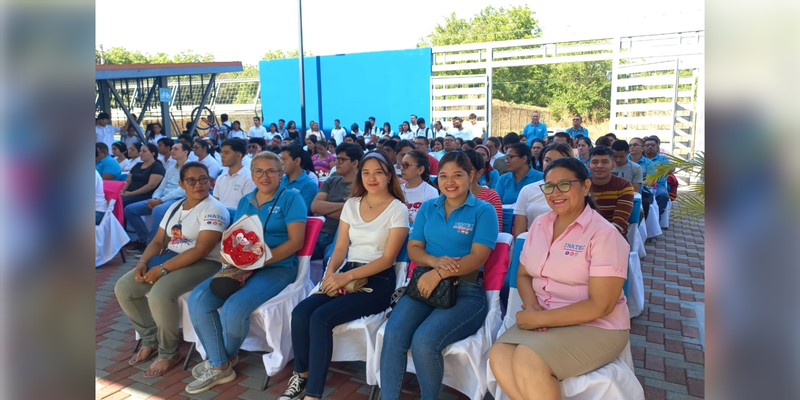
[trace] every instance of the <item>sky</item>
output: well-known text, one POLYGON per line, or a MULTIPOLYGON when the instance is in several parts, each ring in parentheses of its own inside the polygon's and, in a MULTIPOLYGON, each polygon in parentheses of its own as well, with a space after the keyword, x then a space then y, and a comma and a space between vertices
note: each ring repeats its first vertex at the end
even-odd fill
MULTIPOLYGON (((489 5, 496 8, 527 4, 533 11, 545 38, 586 38, 661 32, 675 32, 704 29, 704 5, 702 0, 538 1, 440 0, 408 0, 396 1, 374 0, 303 0, 303 34, 304 50, 315 55, 324 55, 413 48, 420 39, 428 34, 452 12, 467 19, 489 5)), ((139 0, 135 5, 117 0, 96 0, 96 46, 119 47, 153 54, 157 52, 172 54, 189 49, 199 53, 212 53, 217 61, 241 61, 246 64, 256 64, 268 50, 290 50, 298 48, 298 7, 295 1, 194 0, 190 1, 139 0), (149 22, 131 17, 141 15, 151 15, 149 22)))

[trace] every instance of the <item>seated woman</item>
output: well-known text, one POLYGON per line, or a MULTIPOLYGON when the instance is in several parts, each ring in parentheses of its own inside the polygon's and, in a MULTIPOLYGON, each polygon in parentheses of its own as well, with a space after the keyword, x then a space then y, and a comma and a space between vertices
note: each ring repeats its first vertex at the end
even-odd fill
POLYGON ((408 214, 398 179, 386 153, 380 149, 367 154, 359 165, 358 175, 352 186, 352 193, 342 209, 335 246, 324 277, 320 284, 322 293, 311 295, 297 306, 292 313, 291 326, 292 343, 295 357, 293 375, 289 382, 289 386, 280 398, 284 400, 300 399, 305 394, 305 399, 321 399, 332 355, 333 341, 332 330, 338 325, 384 311, 388 308, 395 288, 396 277, 393 266, 408 233, 408 214), (340 289, 353 279, 368 278, 365 287, 371 288, 373 292, 340 293, 340 289), (346 262, 344 266, 338 273, 336 268, 346 262))
POLYGON ((413 223, 416 214, 424 202, 439 196, 437 189, 430 185, 430 166, 427 154, 417 150, 412 150, 405 153, 399 165, 402 172, 402 177, 406 182, 401 187, 407 204, 409 216, 409 222, 413 223))
MULTIPOLYGON (((522 188, 520 192, 514 208, 514 225, 513 236, 519 236, 522 232, 527 232, 534 219, 540 215, 552 210, 538 185, 544 184, 544 180, 540 180, 522 188)), ((544 169, 555 159, 566 157, 572 157, 572 149, 567 144, 561 143, 555 143, 543 149, 541 153, 542 157, 541 163, 544 169)))
POLYGON ((514 204, 517 200, 519 193, 523 187, 534 182, 541 180, 543 176, 542 172, 536 170, 531 166, 533 162, 531 150, 525 143, 518 143, 513 145, 508 149, 504 158, 508 173, 501 175, 495 190, 496 190, 503 204, 514 204))
POLYGON ((129 172, 132 166, 129 164, 133 161, 127 156, 127 145, 123 142, 112 142, 112 150, 111 148, 113 158, 118 162, 122 171, 122 174, 125 174, 126 168, 129 172))
POLYGON ((135 202, 151 199, 153 194, 162 180, 166 172, 165 168, 157 158, 157 146, 150 143, 145 144, 147 145, 142 146, 139 155, 142 161, 134 166, 131 170, 122 189, 121 194, 123 204, 123 208, 135 202))
POLYGON ((143 145, 142 143, 132 143, 127 149, 127 155, 129 162, 126 167, 122 167, 122 174, 126 175, 131 173, 130 172, 134 166, 142 161, 139 154, 143 145))
POLYGON ((242 197, 238 204, 234 221, 248 215, 258 215, 264 226, 263 237, 273 256, 261 268, 250 272, 233 267, 232 279, 240 280, 242 286, 226 299, 212 292, 212 277, 197 286, 190 295, 188 305, 192 324, 203 347, 208 353, 208 360, 194 367, 192 374, 196 380, 187 385, 186 392, 192 394, 201 393, 217 385, 229 382, 237 378, 233 368, 238 363, 238 352, 248 333, 250 324, 250 315, 261 305, 274 297, 296 280, 298 271, 298 259, 296 253, 303 247, 306 221, 306 206, 300 194, 294 191, 280 188, 283 167, 278 156, 268 151, 254 155, 251 165, 251 174, 257 190, 242 197))
POLYGON ((148 244, 135 268, 124 275, 116 282, 115 295, 122 309, 142 339, 142 346, 136 355, 129 361, 130 365, 142 364, 158 354, 158 358, 144 373, 144 378, 153 378, 164 374, 180 361, 178 335, 180 315, 177 299, 220 270, 219 253, 222 233, 229 223, 228 213, 224 206, 209 193, 210 178, 206 166, 198 162, 188 162, 181 167, 179 184, 186 191, 186 198, 170 206, 160 224, 153 240, 148 244), (159 264, 147 266, 150 261, 159 264))
POLYGON ((480 184, 478 177, 484 173, 488 164, 480 153, 473 150, 468 150, 464 152, 468 157, 473 166, 475 173, 475 178, 471 180, 471 192, 477 199, 485 201, 493 206, 497 214, 499 232, 502 232, 503 222, 503 213, 502 204, 498 195, 495 191, 480 184))
POLYGON ((541 158, 542 154, 541 153, 543 149, 547 146, 544 140, 536 138, 531 142, 531 146, 532 157, 534 161, 534 169, 539 170, 537 171, 541 171, 545 168, 541 164, 541 158))
POLYGON ((490 152, 488 147, 484 145, 477 145, 475 149, 482 157, 486 165, 481 167, 482 172, 478 176, 478 184, 494 190, 499 180, 500 175, 498 171, 492 168, 490 161, 491 157, 489 156, 490 152))
POLYGON ((316 171, 322 171, 320 170, 330 171, 334 166, 336 161, 336 157, 328 151, 328 146, 325 140, 320 140, 322 141, 317 141, 315 145, 316 153, 311 157, 313 162, 315 172, 316 171))
POLYGON ((516 314, 517 323, 497 339, 490 352, 490 366, 502 390, 512 399, 562 399, 559 381, 591 372, 614 360, 626 346, 629 337, 630 315, 622 290, 627 274, 629 247, 617 229, 596 212, 593 200, 589 195, 591 181, 582 162, 572 156, 553 160, 545 170, 545 182, 540 187, 553 211, 540 216, 533 222, 521 253, 518 275, 518 288, 524 309, 516 314))
POLYGON ((417 287, 422 296, 428 297, 443 278, 459 277, 456 304, 449 309, 440 309, 406 296, 400 299, 387 322, 380 363, 381 395, 382 400, 395 400, 399 398, 407 361, 407 352, 411 349, 423 399, 437 399, 441 388, 444 374, 442 351, 448 346, 477 332, 483 324, 488 311, 488 305, 477 271, 483 266, 495 245, 499 228, 495 210, 489 203, 477 200, 470 190, 470 182, 475 179, 475 171, 468 157, 462 152, 451 152, 443 156, 440 165, 438 181, 443 194, 436 199, 425 202, 419 211, 409 238, 408 251, 410 259, 418 265, 435 268, 422 276, 417 287))

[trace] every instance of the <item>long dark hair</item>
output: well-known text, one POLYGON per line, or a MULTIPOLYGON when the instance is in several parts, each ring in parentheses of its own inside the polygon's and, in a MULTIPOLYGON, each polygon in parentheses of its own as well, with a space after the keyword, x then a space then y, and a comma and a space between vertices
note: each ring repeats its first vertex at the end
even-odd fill
POLYGON ((513 150, 517 153, 518 156, 522 156, 526 157, 529 168, 533 163, 531 148, 524 143, 516 143, 509 148, 508 151, 513 150))
MULTIPOLYGON (((573 157, 562 157, 564 158, 559 158, 550 163, 544 172, 544 178, 546 181, 546 177, 549 171, 555 168, 564 168, 573 172, 577 179, 581 181, 581 186, 589 177, 588 170, 583 162, 573 157)), ((597 211, 597 205, 590 192, 585 197, 585 203, 589 205, 593 210, 597 211)))
MULTIPOLYGON (((153 153, 153 157, 155 162, 157 162, 161 164, 161 160, 158 157, 158 146, 154 144, 149 142, 142 145, 145 147, 147 147, 150 152, 153 153)), ((136 148, 140 151, 142 146, 140 146, 136 148)), ((134 144, 135 147, 138 144, 134 144)))
POLYGON ((470 149, 462 152, 468 157, 472 164, 476 172, 482 169, 484 170, 484 177, 486 180, 487 186, 490 182, 490 175, 488 169, 488 163, 483 157, 480 153, 474 150, 470 149))
POLYGON ((445 154, 440 161, 440 165, 439 169, 441 170, 446 163, 450 162, 454 162, 461 168, 465 170, 468 174, 474 171, 475 169, 472 162, 469 157, 465 153, 467 152, 461 151, 452 151, 445 154))
POLYGON ((430 182, 430 163, 428 158, 426 154, 418 150, 410 150, 405 155, 413 157, 415 162, 420 166, 424 168, 423 172, 420 176, 424 182, 430 182))
POLYGON ((149 134, 148 135, 147 140, 151 140, 155 138, 155 132, 152 130, 153 126, 158 125, 160 129, 159 135, 165 136, 163 133, 163 127, 159 122, 155 122, 148 125, 149 134))
POLYGON ((387 153, 380 149, 369 152, 365 155, 359 163, 356 180, 352 185, 351 193, 350 197, 362 197, 366 195, 367 191, 363 183, 362 176, 362 172, 367 160, 373 159, 377 161, 385 174, 389 177, 388 190, 392 196, 404 203, 406 202, 403 192, 393 166, 388 163, 389 157, 387 153))
POLYGON ((125 157, 127 160, 127 145, 123 142, 120 141, 112 143, 112 147, 116 147, 120 153, 122 153, 125 157))

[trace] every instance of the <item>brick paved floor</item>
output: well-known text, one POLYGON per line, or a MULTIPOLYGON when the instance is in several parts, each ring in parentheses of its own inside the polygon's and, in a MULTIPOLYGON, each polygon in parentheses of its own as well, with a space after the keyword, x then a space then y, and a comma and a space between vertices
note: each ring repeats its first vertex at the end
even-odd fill
MULTIPOLYGON (((642 259, 646 306, 642 315, 632 320, 631 345, 637 376, 644 387, 647 400, 704 398, 704 352, 701 340, 701 326, 696 315, 697 303, 704 303, 704 224, 691 226, 674 221, 672 227, 646 245, 647 256, 642 259)), ((161 399, 276 399, 285 388, 291 372, 291 363, 272 379, 266 391, 258 390, 265 374, 259 354, 243 353, 240 363, 235 367, 238 376, 235 381, 195 396, 189 395, 182 390, 191 379, 190 372, 175 368, 162 377, 144 380, 142 373, 149 363, 131 367, 127 365, 134 343, 134 330, 120 309, 113 292, 114 285, 119 277, 133 267, 136 260, 131 254, 124 266, 118 258, 96 270, 96 398, 109 400, 142 398, 161 399)), ((346 399, 361 400, 368 398, 369 388, 364 381, 331 371, 327 379, 324 399, 342 400, 346 399)), ((364 363, 334 363, 336 367, 363 376, 364 363)), ((448 387, 439 398, 448 400, 467 399, 448 387)), ((406 374, 406 390, 419 393, 414 375, 406 374)), ((195 351, 189 368, 201 360, 195 351)), ((187 353, 189 344, 183 343, 180 348, 182 355, 187 353)), ((405 393, 401 400, 417 399, 405 393)))

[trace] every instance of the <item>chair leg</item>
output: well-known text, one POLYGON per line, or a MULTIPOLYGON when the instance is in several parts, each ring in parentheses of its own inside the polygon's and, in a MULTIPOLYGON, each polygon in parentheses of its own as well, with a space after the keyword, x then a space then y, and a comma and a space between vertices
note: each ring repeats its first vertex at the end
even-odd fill
POLYGON ((378 398, 379 394, 379 390, 380 390, 377 385, 372 385, 370 391, 368 398, 368 400, 373 400, 378 398))
POLYGON ((126 262, 125 254, 125 250, 121 248, 119 253, 122 259, 123 264, 127 263, 126 262))
POLYGON ((191 357, 193 352, 195 349, 195 344, 193 341, 192 343, 186 357, 182 367, 182 370, 186 370, 191 357))
POLYGON ((141 345, 142 341, 142 339, 138 339, 135 343, 134 347, 133 348, 132 353, 134 353, 135 354, 139 349, 141 345))
POLYGON ((261 391, 265 391, 268 386, 270 380, 270 376, 268 375, 266 375, 264 381, 262 382, 261 391))

